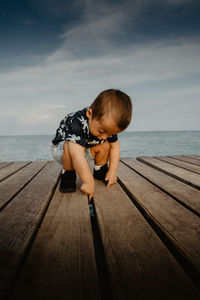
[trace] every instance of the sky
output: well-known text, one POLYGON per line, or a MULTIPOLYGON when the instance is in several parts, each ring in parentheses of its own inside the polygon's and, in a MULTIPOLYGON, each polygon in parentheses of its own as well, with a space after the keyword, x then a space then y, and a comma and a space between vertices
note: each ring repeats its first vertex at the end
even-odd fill
POLYGON ((62 118, 67 114, 89 106, 101 91, 110 88, 120 89, 126 93, 132 98, 133 106, 133 116, 132 121, 127 130, 132 131, 189 130, 200 130, 200 0, 192 0, 76 0, 72 1, 64 0, 2 0, 0 4, 0 135, 41 134, 54 134, 62 118))

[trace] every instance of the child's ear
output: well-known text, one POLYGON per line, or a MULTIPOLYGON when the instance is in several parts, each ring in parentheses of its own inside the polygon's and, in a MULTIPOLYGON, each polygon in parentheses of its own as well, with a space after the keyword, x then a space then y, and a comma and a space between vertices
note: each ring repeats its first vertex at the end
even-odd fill
POLYGON ((88 118, 92 117, 92 110, 93 109, 89 108, 86 113, 86 115, 88 118))

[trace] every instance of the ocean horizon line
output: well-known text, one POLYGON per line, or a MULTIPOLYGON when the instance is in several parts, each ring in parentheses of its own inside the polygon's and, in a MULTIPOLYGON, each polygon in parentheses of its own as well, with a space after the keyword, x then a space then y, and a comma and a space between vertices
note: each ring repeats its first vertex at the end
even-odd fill
MULTIPOLYGON (((200 129, 182 129, 180 130, 139 130, 141 131, 137 130, 138 131, 130 130, 132 131, 127 130, 123 132, 119 133, 121 134, 134 133, 140 133, 145 132, 143 133, 162 132, 193 132, 200 131, 200 129)), ((24 136, 53 136, 56 134, 54 133, 46 133, 42 134, 0 134, 1 137, 7 137, 24 136)))

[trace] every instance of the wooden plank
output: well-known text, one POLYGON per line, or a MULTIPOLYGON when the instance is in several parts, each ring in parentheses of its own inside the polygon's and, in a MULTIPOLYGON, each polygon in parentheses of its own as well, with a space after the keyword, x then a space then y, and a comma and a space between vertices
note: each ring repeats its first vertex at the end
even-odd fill
POLYGON ((200 189, 200 175, 187 170, 181 168, 170 164, 159 160, 154 158, 148 157, 137 157, 137 161, 138 160, 150 166, 167 174, 168 175, 173 177, 194 187, 198 189, 200 189))
POLYGON ((13 279, 20 264, 23 259, 31 240, 35 234, 38 226, 49 203, 52 193, 57 182, 60 171, 60 167, 57 163, 52 161, 47 164, 41 171, 0 213, 0 268, 1 272, 0 287, 0 298, 4 299, 5 295, 9 288, 11 280, 13 279))
POLYGON ((107 188, 102 182, 96 182, 96 189, 94 201, 100 230, 111 282, 113 294, 113 299, 117 299, 121 300, 126 299, 182 299, 199 299, 199 292, 171 254, 161 241, 153 230, 118 184, 107 188))
POLYGON ((119 178, 122 183, 127 189, 134 200, 140 207, 148 217, 162 233, 163 237, 167 239, 187 265, 193 270, 194 278, 199 284, 200 281, 200 241, 199 237, 200 233, 200 226, 199 217, 194 214, 184 207, 175 201, 169 196, 153 185, 145 179, 120 162, 119 171, 119 178))
POLYGON ((12 164, 11 164, 1 169, 0 170, 0 182, 2 181, 13 174, 21 169, 25 166, 29 164, 31 162, 17 162, 12 164))
POLYGON ((23 270, 12 299, 30 300, 43 299, 55 299, 59 300, 66 299, 100 299, 100 295, 98 282, 92 232, 90 220, 89 210, 87 197, 81 193, 78 186, 76 193, 61 194, 57 189, 49 207, 44 220, 34 243, 30 254, 23 270))
POLYGON ((23 187, 38 173, 42 167, 47 164, 47 161, 38 161, 30 164, 26 166, 22 169, 15 173, 11 176, 6 179, 2 182, 0 182, 0 192, 1 190, 0 197, 0 212, 7 204, 23 187))
POLYGON ((200 160, 200 155, 186 155, 192 158, 194 158, 200 160))
POLYGON ((154 184, 166 192, 179 201, 194 212, 195 213, 200 216, 200 191, 178 180, 159 171, 147 165, 135 160, 131 159, 121 159, 121 161, 146 178, 154 184))
POLYGON ((176 160, 172 158, 168 157, 158 156, 159 157, 154 157, 162 161, 167 162, 174 165, 185 169, 196 173, 199 174, 200 174, 200 166, 191 164, 191 163, 186 162, 178 160, 176 160))
POLYGON ((168 156, 171 158, 183 161, 196 165, 200 166, 200 160, 187 156, 181 155, 183 156, 168 156))
POLYGON ((14 162, 0 162, 0 169, 9 165, 13 163, 14 162))

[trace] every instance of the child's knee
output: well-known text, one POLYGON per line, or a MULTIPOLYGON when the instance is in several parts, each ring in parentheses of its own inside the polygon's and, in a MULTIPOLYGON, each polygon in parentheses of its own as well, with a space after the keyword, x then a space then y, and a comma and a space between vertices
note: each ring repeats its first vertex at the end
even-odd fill
POLYGON ((64 152, 68 152, 69 151, 68 148, 68 142, 66 140, 63 146, 63 148, 64 152))
POLYGON ((109 154, 110 150, 110 143, 107 141, 106 141, 102 144, 101 144, 91 147, 90 150, 92 157, 96 157, 96 155, 101 155, 101 156, 105 154, 105 155, 109 154))
POLYGON ((106 141, 102 144, 100 144, 97 152, 99 152, 99 153, 107 155, 110 151, 110 143, 107 141, 106 141))
POLYGON ((102 145, 101 143, 102 149, 102 150, 106 152, 110 152, 110 143, 107 141, 105 141, 102 145))

